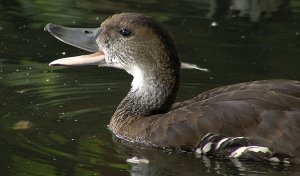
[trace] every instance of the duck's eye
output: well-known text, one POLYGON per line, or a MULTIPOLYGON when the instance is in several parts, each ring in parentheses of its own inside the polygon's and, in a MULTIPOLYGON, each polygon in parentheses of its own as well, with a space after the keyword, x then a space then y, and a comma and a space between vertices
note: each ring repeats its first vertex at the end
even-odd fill
POLYGON ((126 36, 124 37, 130 36, 131 32, 130 30, 126 28, 123 28, 119 30, 119 32, 122 36, 126 36))

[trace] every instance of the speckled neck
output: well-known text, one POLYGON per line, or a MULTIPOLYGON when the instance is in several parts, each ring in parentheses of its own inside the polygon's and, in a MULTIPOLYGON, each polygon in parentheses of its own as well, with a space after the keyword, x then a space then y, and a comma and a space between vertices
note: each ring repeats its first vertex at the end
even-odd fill
POLYGON ((179 74, 177 70, 165 68, 157 68, 150 71, 138 71, 137 75, 133 75, 132 88, 128 94, 119 105, 113 117, 123 117, 125 118, 131 116, 148 116, 156 114, 165 113, 169 110, 175 99, 178 88, 179 82, 179 74))

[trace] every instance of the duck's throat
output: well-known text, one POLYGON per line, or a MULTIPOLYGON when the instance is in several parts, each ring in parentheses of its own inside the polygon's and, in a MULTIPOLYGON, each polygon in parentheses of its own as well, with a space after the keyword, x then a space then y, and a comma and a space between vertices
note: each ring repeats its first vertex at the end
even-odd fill
POLYGON ((162 72, 160 71, 154 71, 150 74, 149 72, 145 73, 140 70, 135 68, 134 72, 130 74, 134 76, 132 83, 132 88, 128 94, 122 101, 118 107, 113 117, 113 118, 117 118, 120 120, 124 120, 127 118, 140 116, 148 116, 157 114, 166 113, 170 108, 175 100, 179 84, 179 74, 174 70, 169 70, 167 69, 162 72))

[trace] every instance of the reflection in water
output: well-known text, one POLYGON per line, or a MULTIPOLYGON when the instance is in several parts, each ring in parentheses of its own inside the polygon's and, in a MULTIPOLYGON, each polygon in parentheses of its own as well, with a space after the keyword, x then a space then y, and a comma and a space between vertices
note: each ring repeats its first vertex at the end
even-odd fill
MULTIPOLYGON (((108 147, 112 144, 108 144, 102 139, 111 137, 110 132, 101 126, 106 127, 107 121, 105 118, 97 117, 101 111, 101 116, 109 117, 113 110, 108 103, 105 107, 99 100, 90 98, 93 94, 108 93, 110 89, 123 86, 116 83, 112 84, 80 84, 81 77, 72 83, 67 80, 63 80, 59 69, 49 70, 47 64, 39 63, 28 61, 23 61, 21 65, 1 63, 1 84, 11 89, 2 88, 1 94, 0 125, 1 153, 4 152, 0 159, 4 168, 0 167, 1 173, 8 175, 20 174, 35 175, 42 172, 46 175, 82 175, 79 173, 94 175, 98 175, 96 168, 100 170, 101 174, 103 169, 115 173, 115 168, 127 170, 128 166, 124 160, 110 153, 108 147), (106 158, 110 158, 113 162, 105 162, 106 158), (93 124, 99 124, 97 127, 89 128, 93 124), (83 127, 84 132, 80 131, 83 127)), ((111 153, 117 153, 113 149, 111 153)))
MULTIPOLYGON (((202 91, 222 85, 252 80, 278 78, 299 79, 299 55, 299 4, 297 0, 283 1, 286 5, 277 6, 279 10, 283 7, 292 12, 288 20, 264 22, 259 30, 254 29, 249 31, 249 23, 241 20, 227 20, 226 15, 233 13, 242 16, 252 11, 256 13, 255 21, 262 19, 261 12, 248 4, 257 1, 239 0, 235 1, 217 0, 162 1, 150 0, 145 1, 65 0, 48 1, 44 0, 2 0, 0 4, 0 150, 0 175, 119 175, 197 175, 217 174, 224 175, 288 175, 292 173, 300 174, 299 167, 268 166, 257 163, 230 162, 203 157, 198 158, 190 154, 177 154, 140 147, 133 147, 113 142, 111 133, 106 127, 115 108, 128 91, 131 77, 119 70, 93 67, 81 68, 50 68, 47 63, 55 58, 84 54, 84 52, 59 42, 43 31, 43 26, 50 22, 79 27, 94 27, 99 25, 102 20, 115 13, 126 11, 136 11, 150 14, 164 22, 172 32, 177 42, 183 61, 193 63, 209 68, 211 72, 202 72, 187 70, 182 70, 182 83, 177 101, 188 99, 202 91), (125 160, 134 156, 149 159, 150 163, 145 165, 128 164, 125 160), (205 16, 209 10, 211 18, 218 18, 221 25, 215 29, 209 26, 210 21, 205 16), (229 12, 230 5, 240 12, 229 12)), ((271 13, 273 6, 267 6, 271 13)), ((267 0, 260 3, 272 2, 267 0)))
POLYGON ((229 8, 232 12, 232 16, 235 17, 235 16, 242 17, 250 17, 250 21, 253 22, 257 22, 261 20, 262 18, 266 18, 267 19, 272 17, 273 13, 280 11, 285 11, 290 10, 290 7, 289 0, 230 0, 210 0, 210 12, 206 15, 210 18, 215 17, 220 17, 225 16, 229 8))
POLYGON ((155 171, 155 167, 152 166, 147 164, 133 164, 131 165, 130 174, 132 176, 153 176, 157 175, 155 171))
POLYGON ((189 175, 193 176, 206 174, 235 175, 249 175, 253 174, 262 175, 276 175, 278 171, 282 172, 278 175, 291 173, 290 171, 295 169, 294 166, 285 166, 281 164, 275 163, 271 164, 267 164, 262 162, 252 162, 234 159, 230 160, 221 158, 217 159, 210 156, 201 155, 192 153, 164 150, 164 151, 146 147, 142 145, 134 144, 115 138, 114 138, 117 151, 126 155, 128 160, 134 157, 149 160, 149 163, 130 163, 130 171, 131 175, 136 176, 168 175, 189 175))
MULTIPOLYGON (((244 161, 232 160, 233 161, 225 160, 218 160, 204 156, 196 156, 189 154, 170 154, 161 152, 149 151, 147 153, 143 152, 139 153, 140 156, 147 156, 150 160, 149 164, 142 163, 138 163, 130 164, 131 166, 130 172, 131 176, 142 176, 165 175, 202 175, 204 172, 212 174, 216 173, 220 175, 249 175, 253 174, 262 175, 274 175, 278 174, 278 170, 282 172, 278 175, 284 174, 282 175, 289 174, 289 167, 286 168, 280 164, 276 165, 271 165, 263 163, 253 163, 244 161), (164 170, 169 170, 169 173, 165 173, 164 170), (167 168, 172 167, 171 171, 167 168)), ((135 149, 136 152, 139 149, 135 149)))

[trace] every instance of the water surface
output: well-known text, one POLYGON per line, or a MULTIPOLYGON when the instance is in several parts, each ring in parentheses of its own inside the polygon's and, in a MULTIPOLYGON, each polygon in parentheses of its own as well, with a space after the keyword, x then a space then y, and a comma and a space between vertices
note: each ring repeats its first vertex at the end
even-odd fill
POLYGON ((107 128, 110 118, 118 104, 129 90, 132 78, 125 71, 109 68, 87 67, 73 68, 49 67, 48 63, 54 59, 87 53, 62 43, 43 31, 44 25, 50 22, 75 27, 96 27, 105 19, 115 13, 124 12, 141 12, 150 14, 164 23, 172 33, 176 41, 183 61, 197 64, 210 70, 208 73, 194 70, 182 70, 182 79, 177 101, 188 99, 204 91, 218 86, 261 79, 300 79, 299 65, 300 45, 300 2, 291 0, 289 5, 271 14, 273 16, 250 17, 233 17, 238 15, 227 8, 226 0, 222 2, 223 8, 214 8, 212 1, 203 0, 173 1, 159 1, 115 0, 111 1, 97 0, 55 0, 51 1, 41 0, 2 0, 0 4, 0 162, 0 175, 42 175, 46 176, 61 175, 202 175, 300 175, 300 166, 283 167, 258 163, 245 163, 209 159, 205 157, 200 158, 190 154, 175 154, 121 143, 114 140, 111 133, 107 128), (150 165, 133 165, 126 163, 126 159, 134 156, 149 158, 150 165))

